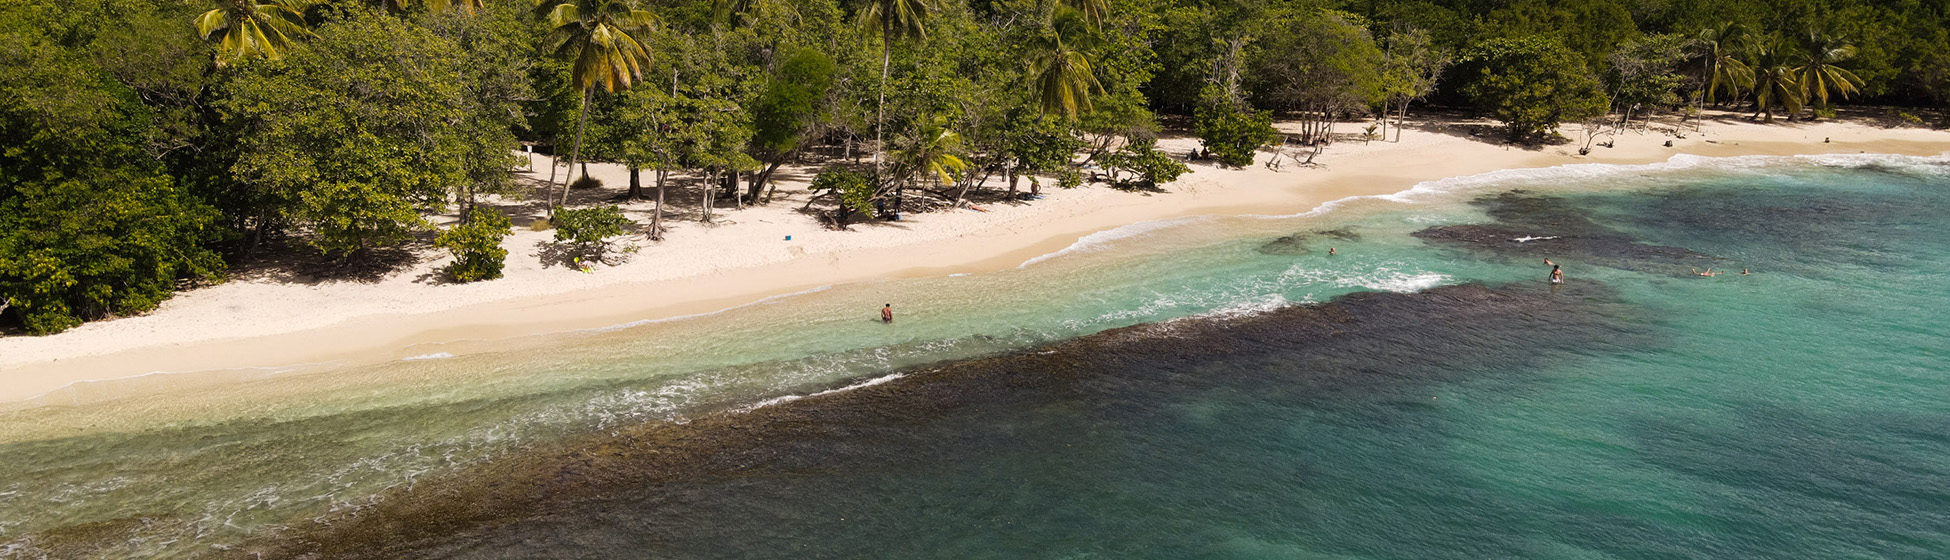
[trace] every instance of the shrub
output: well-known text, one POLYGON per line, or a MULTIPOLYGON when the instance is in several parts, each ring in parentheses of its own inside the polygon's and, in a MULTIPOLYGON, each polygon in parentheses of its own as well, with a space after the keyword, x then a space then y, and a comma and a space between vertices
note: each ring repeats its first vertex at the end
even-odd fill
POLYGON ((436 246, 450 251, 456 260, 448 269, 449 276, 458 283, 501 278, 507 250, 502 247, 502 240, 511 233, 511 222, 498 212, 476 208, 469 212, 466 223, 456 225, 441 233, 435 241, 436 246))
POLYGON ((601 259, 609 247, 605 239, 628 233, 627 227, 635 224, 623 215, 619 207, 614 205, 606 205, 579 209, 557 208, 552 223, 555 229, 554 238, 556 242, 569 244, 576 256, 601 259))
POLYGON ((1195 116, 1195 133, 1203 142, 1204 147, 1221 163, 1236 167, 1244 167, 1252 163, 1257 150, 1277 136, 1277 131, 1271 126, 1272 116, 1269 112, 1244 110, 1224 104, 1213 104, 1197 109, 1195 116))
POLYGON ((1155 147, 1155 139, 1130 143, 1118 151, 1105 155, 1103 165, 1108 172, 1111 185, 1119 189, 1152 188, 1159 184, 1172 182, 1191 169, 1155 147), (1123 174, 1127 172, 1133 175, 1127 179, 1123 174))
POLYGON ((602 182, 598 179, 585 175, 573 181, 570 185, 570 189, 593 189, 602 187, 602 182))
POLYGON ((872 213, 875 192, 874 183, 870 175, 838 166, 829 166, 821 171, 811 183, 810 190, 819 195, 823 191, 831 191, 836 198, 838 205, 834 212, 834 220, 842 229, 847 225, 849 216, 855 211, 866 213, 872 213))

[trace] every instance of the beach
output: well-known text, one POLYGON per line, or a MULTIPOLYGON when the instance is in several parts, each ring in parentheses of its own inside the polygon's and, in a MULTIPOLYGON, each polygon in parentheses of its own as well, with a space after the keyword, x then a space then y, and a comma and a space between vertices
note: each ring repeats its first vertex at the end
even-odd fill
MULTIPOLYGON (((534 255, 549 233, 528 231, 518 215, 504 279, 465 285, 445 285, 429 279, 448 259, 429 252, 421 262, 373 281, 271 277, 245 278, 181 293, 150 314, 92 323, 54 336, 0 338, 0 403, 95 401, 172 385, 165 375, 141 386, 76 384, 170 372, 239 371, 221 379, 252 378, 311 363, 340 367, 423 356, 517 349, 542 340, 531 336, 715 312, 768 298, 842 284, 1006 270, 1065 248, 1094 233, 1160 220, 1199 215, 1292 215, 1351 197, 1389 195, 1428 181, 1500 170, 1583 164, 1640 164, 1666 161, 1679 154, 1709 157, 1846 153, 1934 155, 1950 150, 1950 133, 1918 128, 1884 128, 1853 122, 1756 124, 1724 117, 1680 138, 1656 130, 1618 134, 1612 147, 1595 147, 1589 156, 1578 156, 1576 143, 1538 148, 1502 145, 1492 137, 1410 128, 1398 142, 1339 142, 1326 149, 1311 167, 1221 169, 1206 161, 1192 164, 1194 172, 1156 192, 1122 192, 1099 186, 1063 190, 1046 185, 1042 200, 913 214, 899 222, 856 224, 851 231, 827 231, 799 209, 811 168, 782 169, 781 197, 768 205, 718 210, 716 225, 666 218, 670 230, 659 244, 632 238, 641 249, 618 266, 598 266, 588 274, 564 266, 543 267, 534 255)), ((628 177, 618 165, 591 165, 609 193, 622 192, 628 177)), ((1166 137, 1160 148, 1180 156, 1197 146, 1195 138, 1166 137)), ((634 203, 632 217, 646 223, 648 204, 634 203)), ((181 387, 213 382, 210 378, 182 377, 181 387)), ((919 303, 894 302, 897 310, 919 303)))

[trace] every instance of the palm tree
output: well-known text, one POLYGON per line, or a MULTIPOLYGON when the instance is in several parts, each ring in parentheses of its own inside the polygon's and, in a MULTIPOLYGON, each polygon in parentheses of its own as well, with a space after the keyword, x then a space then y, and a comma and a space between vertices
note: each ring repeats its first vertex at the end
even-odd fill
MULTIPOLYGON (((631 86, 651 60, 650 51, 630 33, 650 29, 655 19, 650 12, 638 10, 630 0, 549 0, 536 5, 536 13, 551 30, 551 40, 556 43, 556 54, 574 60, 571 71, 573 82, 582 92, 577 131, 570 169, 572 176, 579 158, 590 98, 598 84, 611 93, 631 86)), ((564 181, 561 200, 566 203, 568 185, 573 181, 564 181)), ((550 215, 555 204, 551 201, 550 215)))
POLYGON ((924 39, 926 35, 926 27, 923 21, 935 8, 929 0, 869 0, 857 15, 860 25, 881 36, 883 51, 883 62, 877 107, 876 124, 875 168, 878 176, 882 163, 882 148, 884 121, 884 103, 890 65, 892 44, 896 41, 909 38, 924 39))
POLYGON ((1803 101, 1803 90, 1794 72, 1788 65, 1791 59, 1787 44, 1777 38, 1756 43, 1753 47, 1753 61, 1755 104, 1755 117, 1765 116, 1765 122, 1772 122, 1774 106, 1779 105, 1791 116, 1799 112, 1803 101))
POLYGON ((1107 15, 1108 9, 1107 0, 1061 0, 1061 6, 1076 10, 1086 18, 1093 27, 1100 26, 1107 15))
POLYGON ((1095 77, 1091 62, 1086 54, 1071 47, 1086 35, 1082 13, 1067 7, 1062 7, 1053 15, 1050 30, 1032 43, 1031 58, 1028 62, 1030 77, 1038 99, 1041 113, 1045 115, 1059 110, 1073 119, 1080 109, 1087 112, 1091 109, 1090 96, 1094 91, 1101 91, 1102 87, 1095 77))
POLYGON ((1745 88, 1751 88, 1754 84, 1754 71, 1738 58, 1734 48, 1744 38, 1745 28, 1737 23, 1729 22, 1703 30, 1697 40, 1704 66, 1704 88, 1701 102, 1708 100, 1718 101, 1718 93, 1724 89, 1728 98, 1739 98, 1745 88))
POLYGON ((1800 84, 1803 100, 1818 101, 1821 108, 1827 108, 1831 90, 1845 99, 1852 94, 1860 92, 1863 81, 1850 71, 1834 65, 1855 55, 1854 47, 1837 38, 1824 33, 1811 31, 1802 44, 1801 65, 1792 70, 1800 84))
POLYGON ((294 37, 313 35, 305 26, 303 11, 310 5, 304 0, 218 0, 217 7, 201 14, 194 21, 199 36, 217 44, 216 65, 221 66, 252 56, 262 56, 274 60, 281 59, 294 37))
MULTIPOLYGON (((966 170, 969 163, 958 154, 963 144, 963 138, 939 119, 934 122, 924 124, 893 153, 892 157, 896 164, 898 178, 895 184, 904 186, 908 180, 915 179, 917 175, 933 179, 944 185, 954 183, 956 176, 966 170)), ((896 212, 901 207, 902 192, 896 187, 896 212)))

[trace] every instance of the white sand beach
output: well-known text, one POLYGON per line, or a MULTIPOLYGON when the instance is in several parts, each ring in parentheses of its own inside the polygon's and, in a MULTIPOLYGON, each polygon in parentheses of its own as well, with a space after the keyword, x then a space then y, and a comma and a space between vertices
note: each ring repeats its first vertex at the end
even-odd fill
MULTIPOLYGON (((1682 138, 1658 129, 1619 134, 1613 146, 1577 156, 1577 144, 1532 148, 1502 145, 1490 136, 1411 128, 1399 142, 1340 142, 1326 149, 1313 167, 1226 169, 1194 162, 1194 172, 1156 192, 1122 192, 1098 185, 1075 189, 1045 188, 1043 200, 912 214, 900 222, 857 224, 849 231, 828 230, 802 212, 813 167, 784 169, 778 197, 768 205, 718 209, 716 224, 698 223, 693 208, 676 208, 665 241, 630 240, 641 248, 624 263, 584 271, 541 264, 537 252, 552 234, 519 227, 533 216, 517 215, 505 279, 463 285, 438 283, 436 271, 450 261, 443 251, 423 250, 417 263, 372 282, 244 275, 226 283, 182 292, 150 314, 91 323, 58 335, 0 337, 0 402, 25 400, 77 382, 174 372, 326 362, 356 363, 407 358, 422 344, 474 340, 444 349, 493 349, 497 340, 711 311, 821 286, 878 279, 995 271, 1065 248, 1084 235, 1133 223, 1192 215, 1293 214, 1345 197, 1396 193, 1425 181, 1509 169, 1584 163, 1651 164, 1682 154, 1714 156, 1874 153, 1934 155, 1950 151, 1950 133, 1920 128, 1883 128, 1855 122, 1755 124, 1727 117, 1706 123, 1699 133, 1686 124, 1682 138)), ((577 192, 577 200, 608 198, 627 189, 628 175, 620 166, 601 164, 589 167, 605 184, 602 192, 577 192)), ((1161 148, 1180 156, 1197 146, 1196 138, 1162 139, 1161 148)), ((631 216, 647 224, 650 203, 630 203, 631 216)), ((546 180, 546 156, 534 156, 546 180)))

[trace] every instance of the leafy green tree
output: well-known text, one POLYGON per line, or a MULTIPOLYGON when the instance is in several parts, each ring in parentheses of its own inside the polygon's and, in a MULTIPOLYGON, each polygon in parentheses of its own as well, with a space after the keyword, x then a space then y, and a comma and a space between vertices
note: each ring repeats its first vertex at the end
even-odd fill
POLYGON ((1516 39, 1492 39, 1476 45, 1462 58, 1460 73, 1465 82, 1462 90, 1476 106, 1493 114, 1505 123, 1510 141, 1521 141, 1533 135, 1553 132, 1563 122, 1595 117, 1604 113, 1606 101, 1599 91, 1599 85, 1576 53, 1551 40, 1534 36, 1516 39))
POLYGON ((635 224, 621 213, 621 209, 613 204, 584 208, 557 208, 551 223, 554 228, 554 240, 559 244, 567 244, 571 258, 605 261, 612 249, 608 239, 629 233, 628 227, 635 224))
POLYGON ((1194 117, 1194 134, 1201 139, 1204 148, 1222 164, 1237 167, 1251 165, 1258 149, 1276 138, 1279 133, 1272 126, 1272 114, 1266 111, 1253 111, 1231 101, 1229 96, 1218 86, 1208 86, 1205 101, 1194 117))
POLYGON ((215 279, 223 270, 223 262, 203 245, 218 240, 217 215, 211 208, 183 192, 144 149, 143 140, 153 134, 154 117, 134 93, 89 60, 33 33, 0 33, 0 101, 0 180, 0 304, 11 302, 0 318, 10 315, 30 333, 54 333, 93 319, 150 311, 170 295, 179 279, 215 279))
MULTIPOLYGON (((572 174, 579 158, 590 98, 599 84, 609 93, 628 88, 642 75, 642 68, 651 63, 651 54, 633 34, 649 30, 656 20, 650 12, 638 9, 631 0, 551 0, 538 3, 535 11, 549 31, 556 55, 573 61, 572 70, 573 83, 582 93, 576 138, 570 165, 572 174)), ((568 184, 564 183, 561 199, 566 202, 568 184)))
POLYGON ((1828 109, 1830 92, 1846 99, 1851 95, 1860 93, 1864 81, 1851 71, 1836 65, 1855 56, 1856 48, 1841 39, 1820 31, 1812 31, 1803 38, 1800 53, 1800 65, 1793 69, 1796 80, 1801 87, 1801 100, 1812 102, 1819 109, 1828 109))
POLYGON ((198 35, 217 45, 216 64, 224 66, 249 57, 260 56, 274 60, 281 59, 296 38, 311 36, 302 13, 309 5, 308 0, 213 0, 217 7, 207 11, 195 18, 194 24, 198 35))
POLYGON ((1103 164, 1108 173, 1107 178, 1112 185, 1121 189, 1149 189, 1161 184, 1172 182, 1190 170, 1188 166, 1156 148, 1156 141, 1147 139, 1130 143, 1118 151, 1105 156, 1103 164), (1129 172, 1132 176, 1127 179, 1121 174, 1129 172))
POLYGON ((1803 95, 1804 89, 1790 64, 1794 61, 1789 44, 1777 37, 1773 37, 1755 43, 1751 49, 1752 65, 1755 77, 1755 116, 1771 123, 1774 117, 1774 108, 1783 108, 1791 117, 1800 112, 1804 100, 1803 95))
POLYGON ((940 185, 952 184, 968 167, 968 161, 962 157, 963 138, 943 122, 939 120, 923 124, 900 140, 890 156, 894 166, 895 177, 893 181, 896 213, 901 207, 901 200, 904 195, 904 188, 908 183, 932 181, 940 185))
POLYGON ((1303 117, 1301 134, 1303 141, 1321 141, 1329 137, 1334 119, 1340 113, 1365 110, 1383 100, 1382 81, 1383 56, 1367 30, 1352 20, 1355 16, 1331 11, 1304 10, 1274 18, 1266 24, 1265 35, 1253 42, 1248 53, 1248 71, 1245 82, 1254 106, 1297 113, 1303 117))
POLYGON ((451 279, 460 282, 468 282, 501 278, 508 251, 502 247, 502 240, 512 232, 511 223, 504 215, 492 210, 475 208, 467 212, 467 219, 443 231, 435 240, 435 246, 450 251, 456 260, 446 270, 451 279))
MULTIPOLYGON (((1382 125, 1386 126, 1388 113, 1392 111, 1395 116, 1395 141, 1399 143, 1401 131, 1409 105, 1434 93, 1440 77, 1453 61, 1453 56, 1435 46, 1430 33, 1419 28, 1410 27, 1394 31, 1388 36, 1379 78, 1383 106, 1382 125)), ((1382 134, 1387 135, 1384 127, 1382 134)))
POLYGON ((833 86, 837 69, 833 58, 813 49, 801 48, 788 55, 775 72, 751 109, 755 127, 750 146, 751 155, 763 162, 764 167, 750 183, 747 197, 755 200, 774 172, 802 147, 807 137, 819 123, 823 101, 833 86))
POLYGON ((836 165, 825 168, 816 175, 809 188, 815 194, 807 203, 808 207, 820 199, 830 197, 835 199, 835 208, 830 217, 837 228, 846 229, 852 213, 872 213, 876 200, 876 182, 868 175, 836 165))
POLYGON ((456 45, 419 27, 381 15, 355 11, 354 18, 321 28, 318 39, 297 50, 280 65, 262 67, 233 81, 223 107, 233 119, 247 127, 246 148, 232 170, 244 182, 266 190, 287 203, 285 216, 312 229, 311 243, 324 252, 347 256, 406 240, 413 231, 426 227, 420 213, 445 206, 448 190, 468 181, 464 164, 471 143, 464 126, 466 101, 457 62, 463 58, 456 45))

